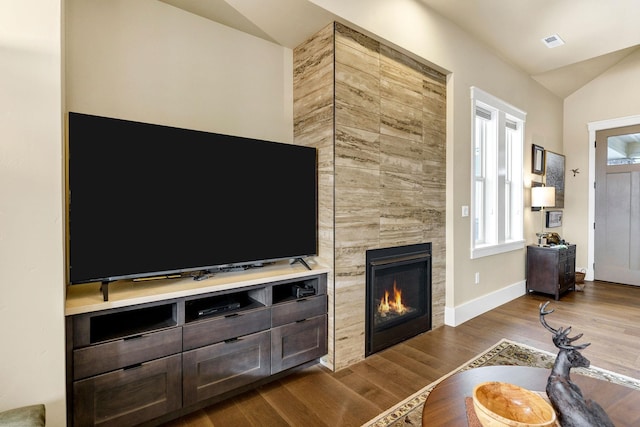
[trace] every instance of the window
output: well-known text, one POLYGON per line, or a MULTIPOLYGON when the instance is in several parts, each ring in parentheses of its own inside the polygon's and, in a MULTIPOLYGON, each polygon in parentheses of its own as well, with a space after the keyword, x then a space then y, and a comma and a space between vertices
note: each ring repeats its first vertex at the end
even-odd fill
POLYGON ((471 227, 472 239, 471 258, 477 258, 519 249, 524 247, 523 230, 523 144, 526 113, 473 86, 471 92, 473 110, 472 142, 472 223, 471 227))

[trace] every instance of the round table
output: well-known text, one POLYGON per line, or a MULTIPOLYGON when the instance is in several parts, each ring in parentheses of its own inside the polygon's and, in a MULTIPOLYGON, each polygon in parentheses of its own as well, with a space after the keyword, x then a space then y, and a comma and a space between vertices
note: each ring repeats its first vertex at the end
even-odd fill
MULTIPOLYGON (((468 425, 465 401, 465 397, 471 397, 473 389, 477 384, 488 381, 498 381, 511 383, 535 391, 544 392, 550 371, 548 369, 514 366, 492 366, 471 369, 452 375, 438 384, 429 395, 424 405, 422 416, 422 427, 451 426, 464 427, 468 425)), ((571 376, 572 381, 579 386, 584 396, 598 402, 605 410, 616 426, 640 426, 640 391, 628 387, 581 375, 574 372, 571 376)))

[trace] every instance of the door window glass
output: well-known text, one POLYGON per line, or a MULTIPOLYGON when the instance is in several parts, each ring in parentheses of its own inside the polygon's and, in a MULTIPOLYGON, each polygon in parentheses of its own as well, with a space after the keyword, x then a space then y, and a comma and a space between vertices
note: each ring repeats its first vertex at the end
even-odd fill
POLYGON ((607 137, 607 165, 614 165, 640 164, 640 133, 634 133, 632 134, 618 135, 607 137))

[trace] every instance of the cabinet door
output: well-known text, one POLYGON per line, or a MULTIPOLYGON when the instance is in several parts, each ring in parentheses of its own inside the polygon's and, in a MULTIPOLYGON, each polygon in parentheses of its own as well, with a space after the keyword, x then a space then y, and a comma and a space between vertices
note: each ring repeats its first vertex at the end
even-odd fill
POLYGON ((290 302, 275 304, 272 307, 272 326, 274 327, 283 325, 324 314, 327 312, 327 295, 320 295, 318 296, 298 299, 290 302))
POLYGON ((320 357, 327 353, 327 314, 320 316, 275 328, 272 331, 271 356, 272 374, 310 361, 320 357))
POLYGON ((529 247, 527 259, 527 290, 556 295, 558 289, 558 251, 544 248, 529 247))
POLYGON ((183 331, 183 346, 185 350, 189 350, 211 344, 217 343, 243 335, 247 335, 270 328, 271 324, 271 311, 267 306, 259 309, 234 313, 227 315, 193 322, 184 326, 183 331))
POLYGON ((270 372, 270 332, 266 331, 216 344, 183 353, 183 372, 184 386, 183 397, 185 406, 213 397, 268 376, 270 372))
POLYGON ((172 328, 166 330, 138 335, 106 343, 94 345, 74 350, 73 355, 73 375, 76 380, 111 371, 158 358, 182 352, 182 328, 172 328))
POLYGON ((567 287, 575 289, 575 275, 576 267, 575 269, 576 249, 576 245, 571 245, 568 249, 568 253, 566 269, 567 274, 566 275, 567 287))
POLYGON ((575 287, 575 245, 571 245, 565 250, 560 251, 558 265, 559 285, 561 293, 566 291, 575 287))
POLYGON ((172 356, 124 369, 74 382, 74 426, 112 426, 116 427, 139 424, 180 408, 182 387, 181 374, 181 355, 172 356))
POLYGON ((558 285, 560 292, 564 291, 567 286, 567 269, 568 265, 567 258, 567 252, 563 250, 564 251, 559 251, 558 258, 558 265, 557 269, 558 277, 558 285))

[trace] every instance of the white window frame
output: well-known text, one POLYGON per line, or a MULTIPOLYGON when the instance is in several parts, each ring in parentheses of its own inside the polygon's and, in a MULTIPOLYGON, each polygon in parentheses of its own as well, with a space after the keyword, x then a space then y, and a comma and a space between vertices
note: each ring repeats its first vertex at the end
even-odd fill
POLYGON ((472 125, 471 158, 471 258, 473 259, 521 249, 525 247, 523 208, 524 169, 523 161, 524 131, 527 113, 475 87, 471 87, 472 125))

